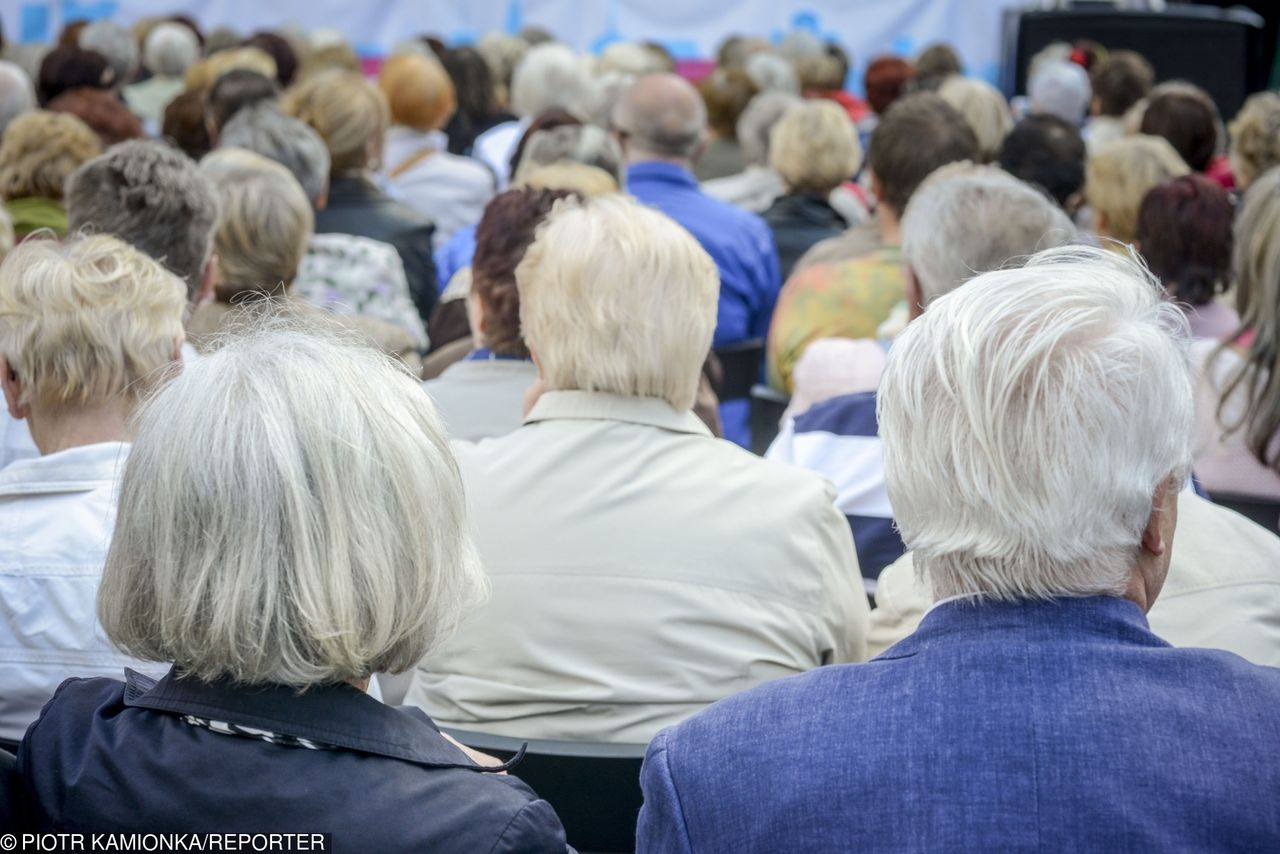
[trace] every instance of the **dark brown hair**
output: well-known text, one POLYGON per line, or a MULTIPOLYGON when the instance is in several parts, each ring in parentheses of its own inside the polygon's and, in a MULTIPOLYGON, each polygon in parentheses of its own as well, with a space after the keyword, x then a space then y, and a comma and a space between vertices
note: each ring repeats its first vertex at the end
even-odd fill
POLYGON ((1195 306, 1206 305, 1216 294, 1226 291, 1229 281, 1233 244, 1232 230, 1234 211, 1227 192, 1217 183, 1200 175, 1185 175, 1162 183, 1148 191, 1142 202, 1138 216, 1136 241, 1151 271, 1161 280, 1172 297, 1195 306))
POLYGON ((263 30, 254 34, 243 42, 243 46, 257 48, 270 55, 275 62, 276 67, 277 81, 281 87, 288 87, 292 82, 296 73, 299 63, 297 55, 289 41, 277 33, 263 30))
POLYGON ((107 88, 113 83, 114 75, 106 58, 101 53, 72 46, 56 47, 46 55, 41 63, 37 77, 36 88, 41 105, 46 105, 63 92, 82 87, 107 88))
POLYGON ((1194 172, 1204 172, 1212 160, 1216 150, 1217 134, 1216 118, 1212 109, 1200 99, 1188 94, 1169 92, 1151 98, 1143 115, 1139 132, 1165 138, 1194 172))
POLYGON ((47 109, 53 112, 69 113, 80 119, 97 134, 104 148, 126 140, 146 138, 146 134, 140 120, 111 91, 82 87, 64 92, 49 103, 47 109))
POLYGON ((189 90, 175 97, 165 109, 162 126, 162 136, 194 160, 199 160, 212 149, 206 126, 204 105, 205 93, 200 90, 189 90))
POLYGON ((1154 72, 1149 62, 1139 54, 1133 51, 1120 50, 1110 53, 1093 68, 1090 75, 1093 95, 1098 101, 1100 113, 1105 116, 1121 116, 1140 100, 1146 96, 1154 84, 1154 72))
POLYGON ((967 160, 978 162, 979 146, 973 131, 961 115, 937 94, 925 92, 912 94, 899 99, 881 118, 871 137, 867 162, 880 184, 880 201, 901 217, 909 200, 923 180, 937 168, 952 162, 967 160))

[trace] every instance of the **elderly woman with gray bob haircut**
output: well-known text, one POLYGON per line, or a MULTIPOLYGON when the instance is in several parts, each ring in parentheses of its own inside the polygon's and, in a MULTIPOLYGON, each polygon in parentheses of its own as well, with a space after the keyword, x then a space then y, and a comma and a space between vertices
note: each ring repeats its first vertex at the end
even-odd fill
POLYGON ((53 827, 75 820, 125 829, 216 827, 261 832, 303 827, 332 834, 334 847, 346 850, 565 850, 563 832, 551 808, 515 778, 492 776, 441 734, 424 715, 384 706, 363 692, 373 673, 404 671, 441 643, 485 593, 486 581, 467 534, 461 480, 438 417, 413 377, 370 348, 278 317, 229 340, 152 399, 140 417, 98 602, 102 625, 113 642, 145 660, 174 662, 158 683, 128 672, 126 683, 103 678, 65 683, 23 743, 26 781, 42 820, 53 827), (76 776, 64 775, 55 757, 75 757, 76 776))

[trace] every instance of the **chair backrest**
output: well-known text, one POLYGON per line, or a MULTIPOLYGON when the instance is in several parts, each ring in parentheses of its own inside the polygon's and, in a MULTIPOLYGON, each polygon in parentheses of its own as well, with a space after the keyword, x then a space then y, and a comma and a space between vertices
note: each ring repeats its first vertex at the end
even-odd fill
POLYGON ((715 391, 721 401, 744 399, 750 395, 751 388, 759 381, 762 369, 765 344, 764 339, 749 339, 713 349, 721 365, 723 377, 715 391))
POLYGON ((1214 492, 1209 495, 1210 500, 1214 503, 1237 512, 1274 533, 1280 535, 1280 501, 1253 496, 1232 493, 1214 492))
POLYGON ((526 745, 524 758, 510 773, 520 778, 555 809, 565 829, 569 844, 583 852, 628 852, 634 850, 637 818, 642 802, 639 774, 646 746, 637 744, 604 744, 541 740, 525 740, 469 731, 441 728, 462 744, 506 760, 526 745))
POLYGON ((790 401, 789 396, 766 385, 754 384, 750 390, 750 421, 752 441, 751 448, 754 453, 763 456, 779 432, 782 418, 790 401))

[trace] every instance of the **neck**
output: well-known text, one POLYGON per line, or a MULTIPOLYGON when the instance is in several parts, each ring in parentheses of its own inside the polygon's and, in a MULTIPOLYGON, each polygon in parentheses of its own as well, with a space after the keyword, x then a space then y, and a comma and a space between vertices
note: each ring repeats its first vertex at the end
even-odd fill
POLYGON ((100 443, 129 441, 133 436, 129 425, 130 407, 122 403, 112 403, 96 407, 81 409, 56 415, 32 411, 27 419, 33 440, 42 455, 47 455, 71 448, 100 443))
POLYGON ((901 242, 901 233, 900 222, 897 212, 890 207, 881 202, 876 215, 879 232, 882 245, 889 245, 896 246, 901 242))

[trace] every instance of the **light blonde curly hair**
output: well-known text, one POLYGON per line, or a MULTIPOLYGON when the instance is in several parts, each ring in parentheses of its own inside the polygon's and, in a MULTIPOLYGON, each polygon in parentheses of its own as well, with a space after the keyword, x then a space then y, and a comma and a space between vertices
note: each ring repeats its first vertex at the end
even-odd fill
POLYGON ((6 129, 0 149, 0 195, 6 200, 35 197, 62 201, 66 179, 84 163, 101 154, 102 148, 98 135, 75 115, 36 110, 16 118, 6 129))

